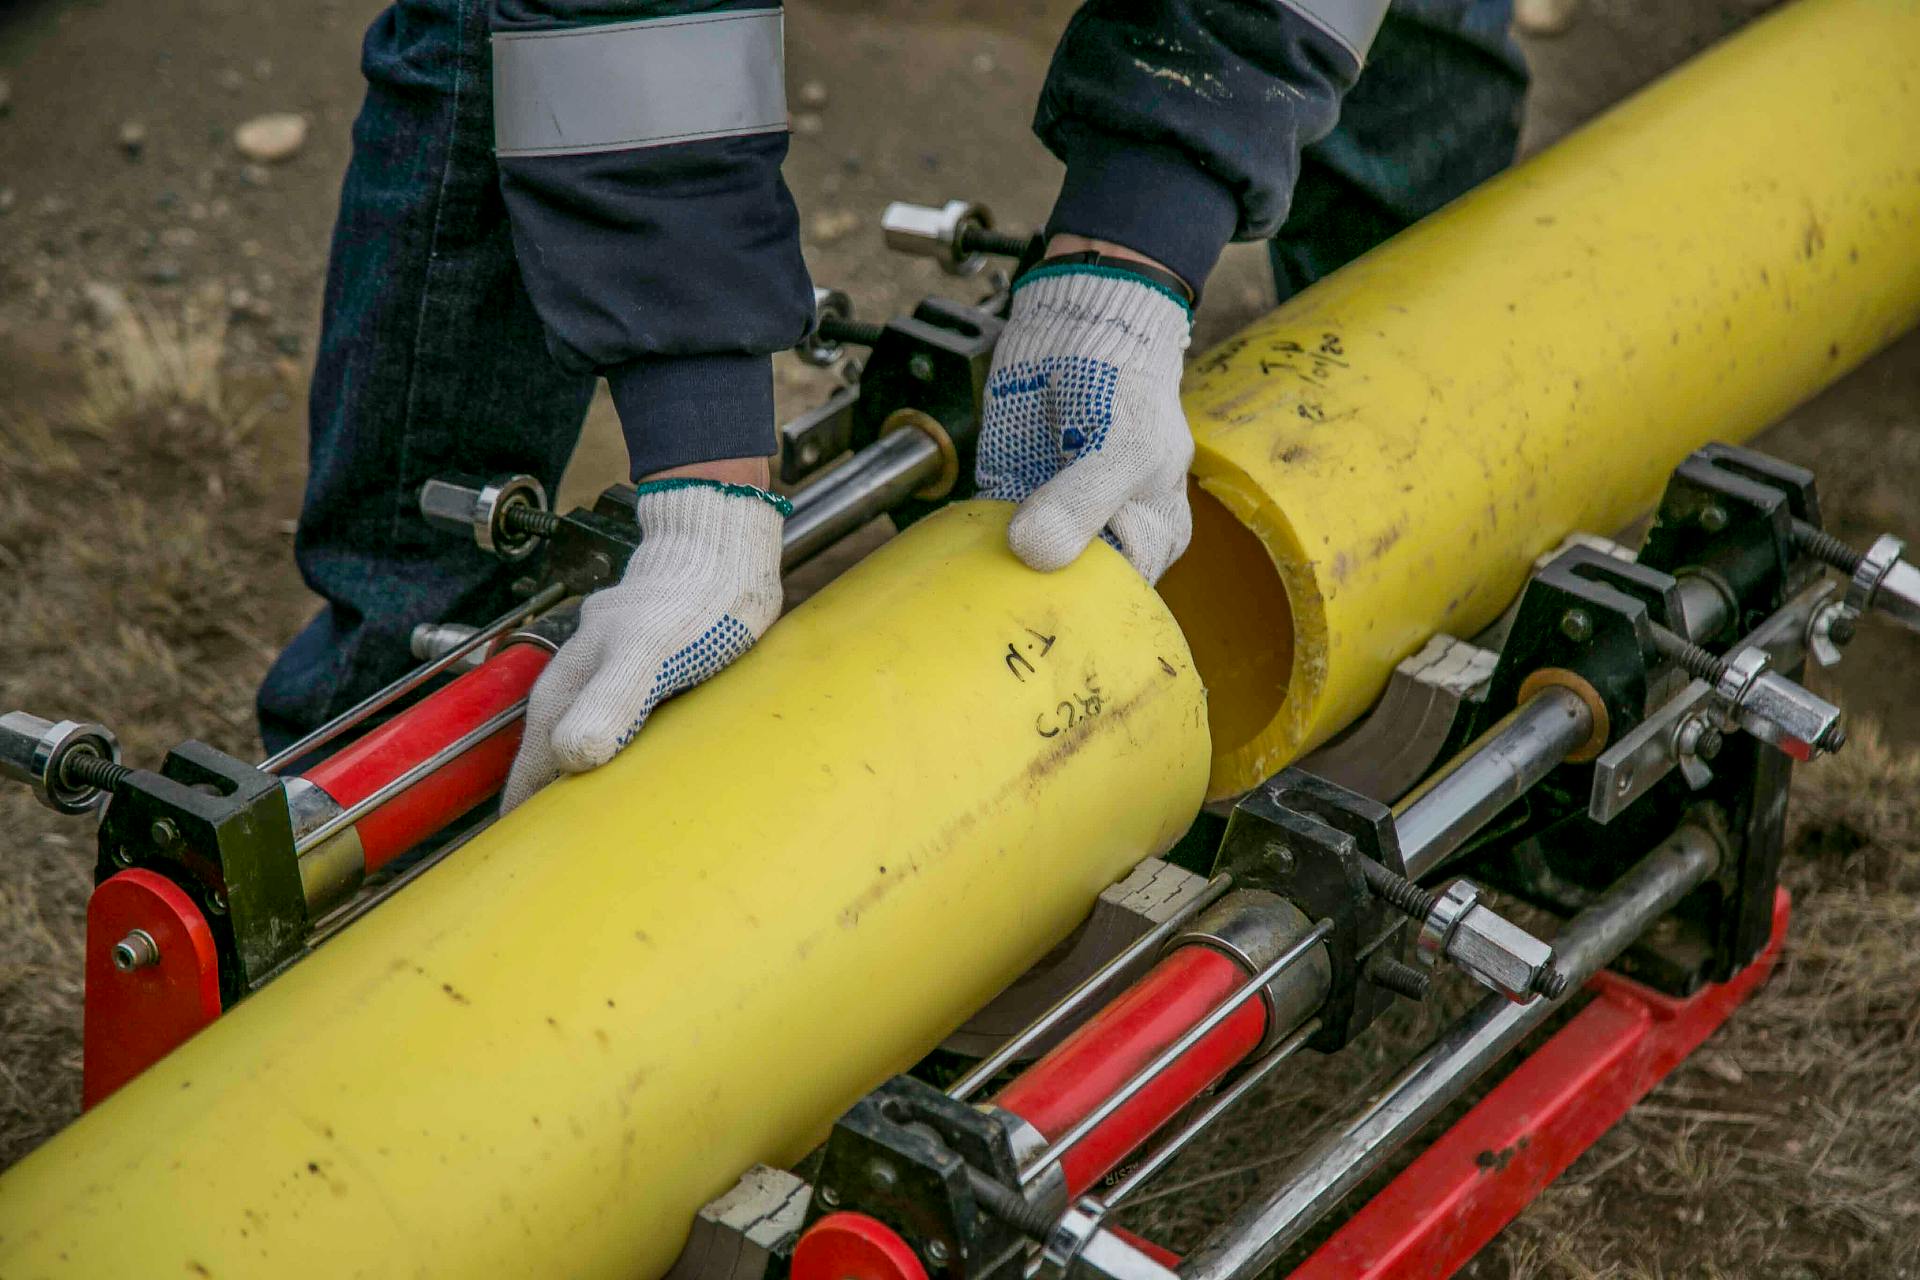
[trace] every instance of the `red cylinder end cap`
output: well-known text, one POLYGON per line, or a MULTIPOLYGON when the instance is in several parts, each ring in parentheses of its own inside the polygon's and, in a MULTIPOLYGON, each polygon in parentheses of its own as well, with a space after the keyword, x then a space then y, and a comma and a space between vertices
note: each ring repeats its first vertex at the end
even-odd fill
POLYGON ((854 1212, 837 1212, 820 1219, 802 1235, 795 1248, 790 1270, 791 1280, 927 1280, 927 1272, 913 1248, 887 1225, 867 1215, 854 1212))

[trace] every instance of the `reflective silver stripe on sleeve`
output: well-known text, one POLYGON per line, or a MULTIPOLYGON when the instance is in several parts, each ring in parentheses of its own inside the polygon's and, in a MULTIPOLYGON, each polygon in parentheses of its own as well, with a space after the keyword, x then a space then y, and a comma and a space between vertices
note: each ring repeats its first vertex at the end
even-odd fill
POLYGON ((1314 24, 1345 47, 1364 66, 1367 53, 1379 30, 1389 5, 1389 0, 1282 0, 1283 5, 1314 24))
POLYGON ((758 9, 633 21, 562 30, 495 34, 492 45, 496 151, 501 156, 585 154, 786 130, 781 10, 758 9))

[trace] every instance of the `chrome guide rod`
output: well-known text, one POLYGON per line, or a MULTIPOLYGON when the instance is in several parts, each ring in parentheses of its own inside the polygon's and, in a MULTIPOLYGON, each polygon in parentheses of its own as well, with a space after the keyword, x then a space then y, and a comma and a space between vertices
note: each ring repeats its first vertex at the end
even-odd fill
POLYGON ((1121 1087, 1037 1155, 1035 1159, 1020 1171, 1021 1187, 1030 1185, 1046 1170, 1235 1012, 1287 969, 1300 961, 1332 931, 1332 921, 1322 920, 1278 957, 1243 983, 1186 1032, 1126 1081, 1121 1087))
POLYGON ((311 750, 328 743, 372 714, 421 686, 471 652, 559 602, 567 594, 563 584, 555 583, 542 590, 432 661, 416 668, 287 747, 261 761, 257 768, 272 773, 311 750))
POLYGON ((1515 709, 1395 807, 1395 820, 1408 877, 1418 879, 1436 868, 1480 828, 1539 781, 1585 741, 1592 732, 1591 712, 1579 696, 1564 688, 1549 686, 1515 709))
POLYGON ((1107 984, 1134 962, 1163 944, 1169 937, 1227 892, 1232 884, 1232 874, 1223 872, 1208 882, 1195 898, 1108 960, 1032 1022, 947 1088, 946 1095, 960 1102, 969 1098, 1028 1047, 1104 990, 1107 984))
POLYGON ((924 431, 903 428, 887 434, 834 470, 792 495, 793 509, 783 532, 782 569, 790 569, 816 555, 872 519, 887 512, 938 476, 944 462, 939 447, 924 431))
POLYGON ((1134 1194, 1155 1176, 1210 1125, 1286 1061, 1296 1054, 1322 1027, 1319 1018, 1311 1018, 1251 1066, 1182 1129, 1161 1143, 1102 1198, 1108 1207, 1115 1207, 1134 1194))
POLYGON ((336 814, 298 839, 295 845, 296 856, 316 847, 479 744, 518 721, 525 714, 527 699, 521 699, 414 765, 359 801, 336 814))
MULTIPOLYGON (((1540 999, 1519 1006, 1495 994, 1484 999, 1430 1045, 1353 1120, 1315 1145, 1263 1196, 1250 1202, 1212 1233, 1179 1269, 1183 1280, 1249 1280, 1271 1266, 1334 1205, 1384 1163, 1388 1156, 1460 1095, 1477 1078, 1548 1018, 1558 1002, 1540 999)), ((1715 839, 1700 827, 1683 826, 1646 856, 1591 906, 1572 919, 1554 940, 1556 951, 1577 985, 1584 983, 1715 870, 1723 854, 1715 839)))

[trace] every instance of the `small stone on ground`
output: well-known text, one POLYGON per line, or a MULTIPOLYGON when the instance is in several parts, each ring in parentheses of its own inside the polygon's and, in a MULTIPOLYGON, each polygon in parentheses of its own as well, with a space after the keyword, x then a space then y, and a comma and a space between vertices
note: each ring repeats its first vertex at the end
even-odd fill
POLYGON ((278 163, 290 159, 300 151, 306 142, 308 123, 304 116, 293 113, 271 113, 248 120, 235 130, 234 141, 237 148, 248 160, 263 164, 278 163))

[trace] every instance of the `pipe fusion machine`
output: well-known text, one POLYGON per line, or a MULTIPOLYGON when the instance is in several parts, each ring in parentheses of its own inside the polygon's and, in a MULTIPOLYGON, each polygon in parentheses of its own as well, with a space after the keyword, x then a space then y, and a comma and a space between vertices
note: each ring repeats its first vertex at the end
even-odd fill
MULTIPOLYGON (((848 374, 821 407, 782 428, 789 567, 884 513, 907 528, 788 617, 721 678, 666 706, 629 752, 493 820, 529 690, 588 592, 617 579, 638 539, 626 486, 562 514, 530 477, 428 481, 422 514, 520 571, 517 608, 486 625, 421 627, 417 670, 288 750, 254 765, 189 741, 151 770, 123 764, 107 728, 13 712, 0 718, 0 767, 62 812, 100 817, 86 951, 85 1116, 0 1180, 0 1272, 86 1275, 135 1264, 206 1274, 604 1274, 700 1280, 1244 1280, 1290 1259, 1303 1277, 1450 1275, 1739 1006, 1772 967, 1790 915, 1779 881, 1791 764, 1842 749, 1843 714, 1804 685, 1871 615, 1920 630, 1920 571, 1892 534, 1855 548, 1824 530, 1812 473, 1735 444, 1920 320, 1920 7, 1881 0, 1801 0, 1311 290, 1188 368, 1196 538, 1156 594, 1104 545, 1056 576, 1027 572, 1004 550, 1005 506, 966 500, 985 374, 1010 301, 1003 273, 976 304, 933 298, 881 325, 824 290, 802 357, 848 374), (1449 966, 1486 990, 1353 1118, 1330 1129, 1183 1258, 1120 1227, 1113 1214, 1298 1054, 1338 1054, 1449 966), (1356 1211, 1344 1202, 1420 1135, 1429 1145, 1356 1211), (1508 1072, 1451 1128, 1427 1128, 1498 1065, 1508 1072), (1636 547, 1614 538, 1651 511, 1636 547)), ((1040 250, 963 201, 888 209, 886 240, 966 276, 1040 250)))

